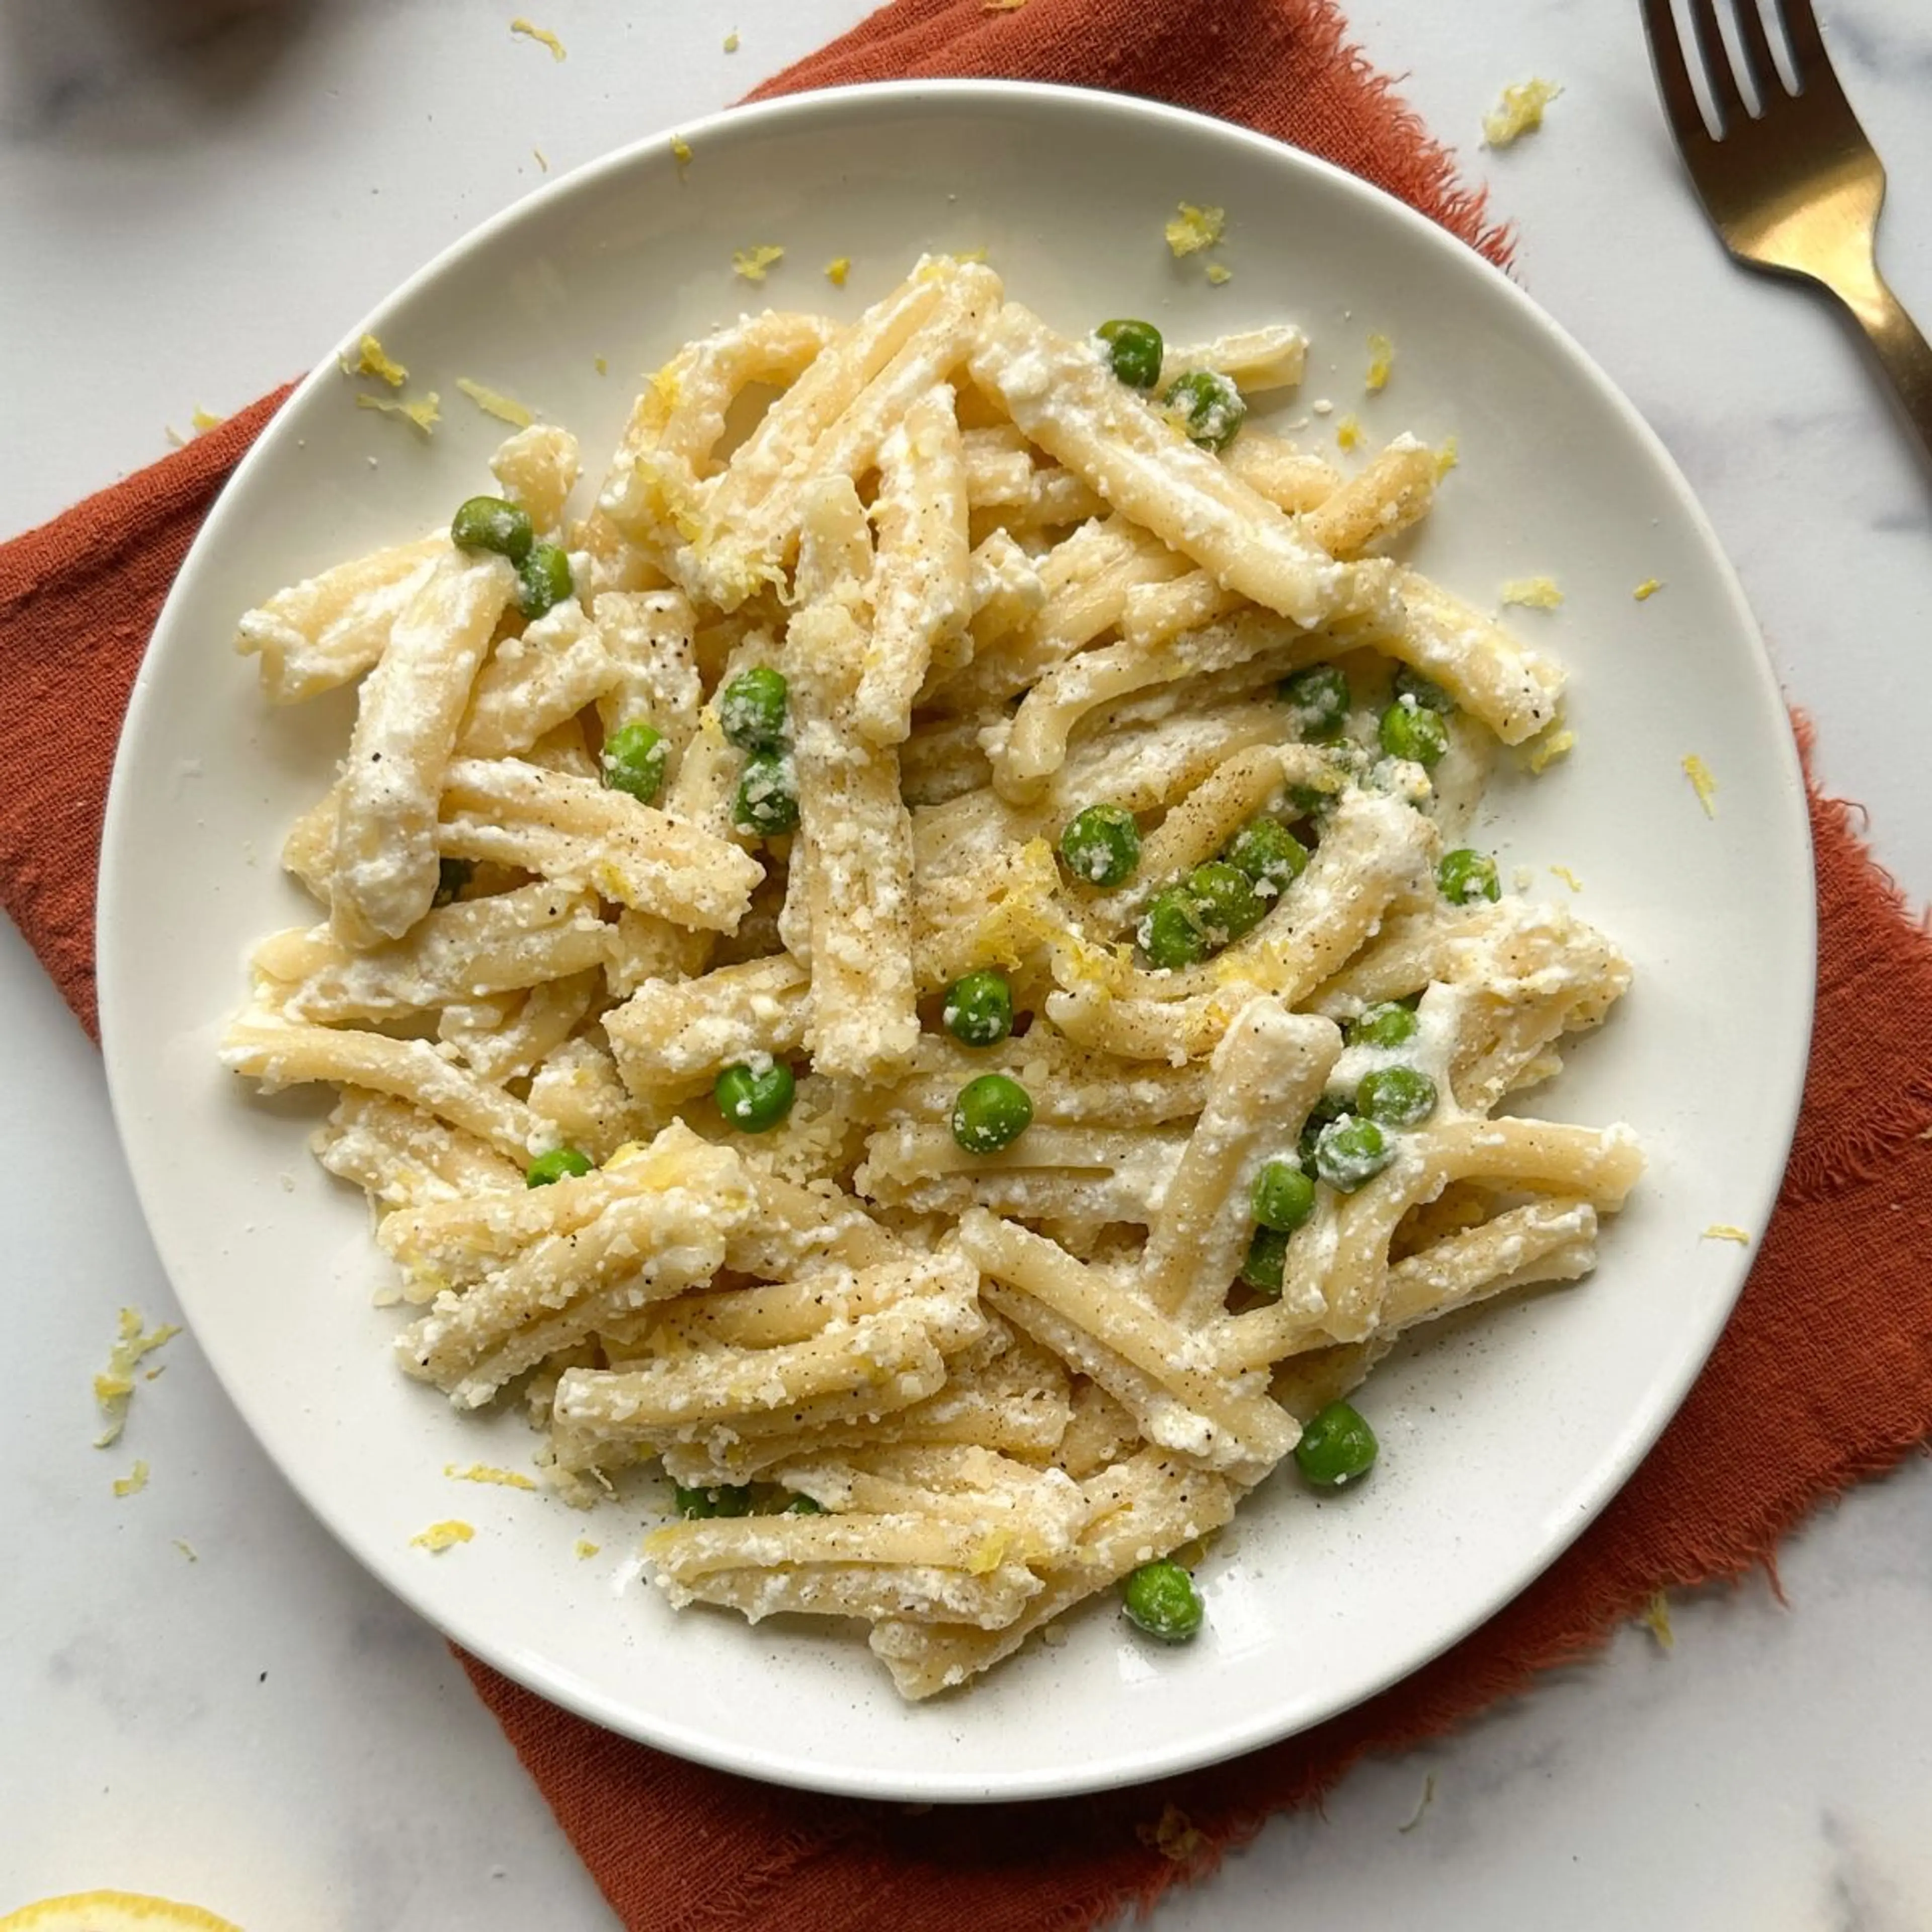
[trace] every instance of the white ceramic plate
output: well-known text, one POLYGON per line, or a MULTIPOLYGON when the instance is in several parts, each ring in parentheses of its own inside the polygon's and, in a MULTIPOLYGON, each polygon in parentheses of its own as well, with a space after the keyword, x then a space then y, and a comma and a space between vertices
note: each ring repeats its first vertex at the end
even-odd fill
POLYGON ((760 1777, 846 1792, 940 1800, 1039 1796, 1106 1786, 1215 1760, 1305 1727, 1401 1677, 1471 1629, 1542 1570, 1616 1490, 1674 1411, 1729 1312, 1750 1257, 1699 1232, 1714 1221, 1760 1230, 1773 1200, 1799 1094, 1813 987, 1813 892, 1801 782, 1783 709, 1748 613, 1709 528, 1658 442, 1598 370, 1516 287, 1425 220, 1343 173, 1231 128, 1120 98, 1018 86, 922 84, 788 100, 692 127, 688 170, 656 140, 549 185, 429 266, 364 323, 447 400, 434 441, 356 409, 332 364, 313 376, 261 440, 212 514, 172 594, 135 692, 112 786, 102 874, 99 949, 103 1026, 117 1118, 152 1233, 197 1336, 266 1451, 346 1546, 392 1588, 470 1649, 559 1703, 674 1752, 760 1777), (1640 1127, 1652 1165, 1591 1281, 1444 1332, 1378 1370, 1366 1400, 1384 1448, 1372 1482, 1318 1503, 1286 1472, 1252 1500, 1202 1575, 1211 1612, 1202 1638, 1178 1653, 1138 1642, 1106 1604, 961 1696, 904 1708, 861 1646, 842 1636, 666 1610, 632 1562, 640 1516, 447 1480, 448 1462, 524 1462, 533 1442, 518 1420, 463 1419, 391 1364, 394 1314, 369 1305, 382 1270, 360 1201, 313 1166, 304 1143, 323 1105, 314 1090, 261 1102, 216 1066, 217 1032, 242 994, 250 940, 312 914, 274 862, 284 829, 324 788, 346 733, 347 698, 274 714, 230 645, 238 614, 288 580, 436 522, 478 487, 500 430, 456 394, 459 374, 514 394, 579 432, 592 464, 617 432, 638 371, 759 299, 730 272, 733 250, 775 241, 788 250, 762 296, 850 316, 928 248, 987 249, 1013 292, 1070 331, 1114 314, 1147 314, 1179 339, 1291 316, 1315 341, 1304 400, 1360 414, 1370 435, 1458 436, 1462 458, 1415 554, 1422 566, 1481 602, 1508 577, 1552 572, 1567 593, 1562 611, 1517 620, 1570 664, 1576 753, 1540 782, 1499 784, 1488 836, 1540 892, 1569 898, 1546 868, 1567 865, 1582 883, 1576 904, 1628 950, 1636 988, 1533 1110, 1640 1127), (1229 210, 1224 286, 1168 254, 1162 224, 1181 198, 1229 210), (454 1516, 478 1526, 473 1543, 438 1558, 410 1545, 427 1523, 454 1516), (1380 397, 1364 394, 1371 329, 1396 344, 1396 377, 1380 397), (1718 778, 1718 817, 1706 818, 1679 766, 1694 751, 1718 778), (854 264, 842 292, 819 272, 836 255, 854 264))

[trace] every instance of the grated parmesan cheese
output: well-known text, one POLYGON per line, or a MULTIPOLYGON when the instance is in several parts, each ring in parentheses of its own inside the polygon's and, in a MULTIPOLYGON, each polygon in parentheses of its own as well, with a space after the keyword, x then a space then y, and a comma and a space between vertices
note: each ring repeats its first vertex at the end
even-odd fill
POLYGON ((554 61, 560 62, 566 58, 566 50, 562 41, 554 32, 536 26, 525 16, 514 17, 509 25, 512 36, 521 36, 548 48, 554 61))
POLYGON ((1498 148, 1511 146, 1523 135, 1541 128, 1545 107, 1562 92, 1559 86, 1534 76, 1526 82, 1505 86, 1498 108, 1484 117, 1482 124, 1486 144, 1498 148))
POLYGON ((1549 765, 1568 755, 1576 743, 1575 732, 1563 724, 1560 715, 1552 722, 1553 727, 1531 748, 1527 758, 1528 767, 1534 775, 1540 776, 1549 765))
POLYGON ((1503 604, 1542 609, 1555 609, 1563 602, 1563 593, 1554 579, 1545 575, 1508 580, 1501 588, 1500 601, 1503 604))
POLYGON ((448 1520, 434 1523, 410 1539, 411 1546, 420 1546, 434 1554, 441 1552, 456 1545, 472 1540, 475 1533, 472 1526, 460 1520, 448 1520))
POLYGON ((1172 254, 1178 260, 1220 243, 1223 237, 1226 223, 1226 211, 1220 207, 1196 206, 1184 202, 1179 204, 1176 214, 1168 220, 1163 232, 1172 254))
POLYGON ((533 412, 518 402, 467 377, 458 376, 455 386, 484 413, 519 429, 530 427, 534 420, 533 412))
POLYGON ((785 250, 780 245, 766 244, 757 245, 748 250, 734 251, 733 257, 733 273, 753 284, 763 284, 770 268, 782 259, 785 250))
POLYGON ((1210 285, 1219 286, 1224 284, 1232 278, 1232 271, 1223 264, 1217 262, 1208 263, 1205 271, 1206 279, 1210 285))

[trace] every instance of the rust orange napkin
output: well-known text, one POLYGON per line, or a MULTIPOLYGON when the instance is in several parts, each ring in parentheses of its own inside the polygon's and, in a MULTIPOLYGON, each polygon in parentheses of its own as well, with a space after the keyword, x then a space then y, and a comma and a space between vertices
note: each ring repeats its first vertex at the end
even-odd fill
MULTIPOLYGON (((692 1766, 596 1730, 466 1658, 466 1666, 626 1927, 642 1932, 1036 1932, 1093 1926, 1242 1842, 1274 1811, 1319 1797, 1364 1752, 1394 1750, 1447 1730, 1550 1667, 1587 1654, 1661 1588, 1690 1586, 1770 1563, 1779 1538, 1818 1502, 1894 1462, 1932 1430, 1932 1298, 1923 1291, 1923 1258, 1932 1248, 1932 945, 1856 840, 1849 808, 1812 795, 1820 920, 1819 1011, 1802 1121, 1778 1210, 1736 1314, 1679 1416, 1604 1517, 1540 1580, 1474 1636, 1402 1684, 1314 1731, 1214 1771, 1091 1798, 950 1812, 802 1796, 692 1766)), ((92 889, 110 753, 137 663, 167 586, 213 496, 278 402, 278 393, 161 462, 0 550, 0 897, 89 1030, 93 1029, 92 889)), ((1418 123, 1350 50, 1328 0, 1030 0, 1016 10, 971 0, 901 0, 760 92, 904 76, 997 75, 1112 86, 1220 114, 1316 151, 1404 196, 1499 262, 1508 247, 1418 123)))

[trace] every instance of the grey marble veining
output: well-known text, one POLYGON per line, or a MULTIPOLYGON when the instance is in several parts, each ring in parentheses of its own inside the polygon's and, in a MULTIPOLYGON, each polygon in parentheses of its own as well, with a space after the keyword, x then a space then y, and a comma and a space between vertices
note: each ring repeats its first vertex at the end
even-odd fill
MULTIPOLYGON (((97 1060, 14 934, 0 930, 0 1064, 16 1103, 0 1111, 14 1376, 0 1414, 9 1566, 1 1588, 0 1912, 38 1893, 111 1882, 201 1900, 256 1932, 508 1932, 534 1924, 598 1932, 614 1922, 438 1637, 353 1567, 266 1464, 186 1336, 139 1395, 127 1445, 154 1471, 142 1496, 113 1498, 88 1393, 122 1304, 172 1313, 114 1146, 97 1060)), ((533 10, 572 49, 560 66, 468 0, 0 0, 0 328, 13 461, 0 466, 0 530, 24 528, 107 478, 158 456, 195 406, 232 409, 317 357, 345 324, 435 250, 542 178, 628 138, 724 103, 859 16, 860 0, 699 0, 649 9, 563 0, 533 10)), ((1780 1552, 1781 1602, 1762 1575, 1674 1604, 1675 1650, 1639 1630, 1438 1743, 1357 1769, 1321 1811, 1278 1820, 1213 1880, 1162 1904, 1160 1932, 1351 1924, 1420 1932, 1618 1932, 1654 1923, 1774 1932, 1909 1932, 1932 1924, 1932 1467, 1922 1457, 1824 1511, 1780 1552)), ((1932 478, 1894 428, 1853 334, 1821 302, 1732 268, 1688 198, 1653 98, 1634 6, 1560 0, 1360 0, 1351 12, 1363 42, 1520 230, 1520 277, 1634 397, 1687 471, 1738 568, 1790 692, 1817 720, 1820 771, 1868 806, 1876 849, 1916 900, 1932 894, 1922 722, 1932 712, 1932 478), (1543 134, 1502 154, 1478 146, 1478 122, 1504 82, 1538 71, 1564 84, 1543 134)), ((1822 10, 1847 88, 1892 172, 1881 254, 1900 296, 1932 322, 1932 21, 1919 0, 1834 0, 1822 10)))

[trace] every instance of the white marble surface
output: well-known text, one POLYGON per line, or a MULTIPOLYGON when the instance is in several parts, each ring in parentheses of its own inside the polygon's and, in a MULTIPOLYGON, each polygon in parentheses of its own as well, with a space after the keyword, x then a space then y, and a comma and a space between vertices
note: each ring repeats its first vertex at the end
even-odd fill
MULTIPOLYGON (((8 1564, 0 1589, 0 1910, 40 1893, 109 1882, 199 1899, 258 1932, 412 1932, 612 1924, 593 1887, 435 1636, 367 1580, 292 1501, 184 1337, 140 1395, 121 1459, 94 1452, 88 1388, 122 1303, 173 1312, 119 1162, 95 1057, 11 931, 0 932, 0 1175, 15 1372, 0 1418, 8 1564), (137 1454, 155 1472, 145 1495, 117 1501, 109 1479, 137 1454)), ((506 32, 508 13, 455 0, 0 0, 0 329, 10 460, 0 466, 0 531, 21 528, 164 451, 163 424, 234 406, 318 357, 352 319, 439 246, 534 184, 539 146, 555 170, 726 100, 860 14, 862 0, 692 0, 650 8, 554 0, 537 15, 570 46, 564 64, 506 32)), ((1932 1476, 1921 1460, 1823 1514, 1784 1552, 1783 1605, 1761 1580, 1678 1604, 1672 1655, 1639 1631, 1444 1744, 1358 1772, 1322 1814, 1279 1821, 1221 1874, 1154 1915, 1168 1932, 1331 1922, 1512 1932, 1648 1923, 1894 1932, 1932 1924, 1932 1675, 1924 1669, 1932 1574, 1932 1476), (1406 1832, 1428 1777, 1435 1800, 1406 1832)), ((1876 848, 1916 900, 1932 894, 1922 719, 1932 710, 1932 488, 1835 318, 1798 292, 1733 271, 1688 200, 1654 104, 1634 8, 1554 0, 1363 0, 1359 37, 1522 230, 1522 278, 1630 393, 1673 448, 1737 562, 1791 692, 1817 717, 1826 778, 1870 806, 1876 848), (1476 122, 1502 82, 1537 70, 1565 83, 1544 134, 1504 155, 1478 150, 1476 122)), ((1826 12, 1842 73, 1895 182, 1883 254, 1900 295, 1932 320, 1932 27, 1918 0, 1834 0, 1826 12)))

